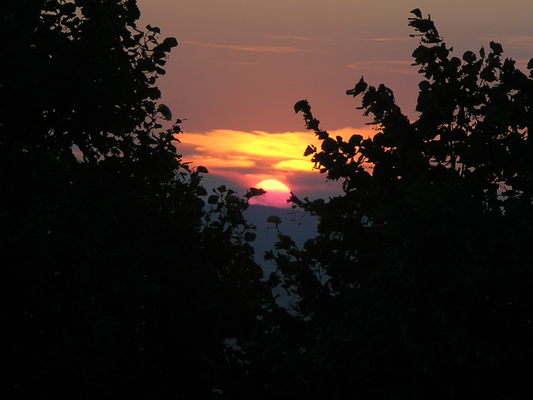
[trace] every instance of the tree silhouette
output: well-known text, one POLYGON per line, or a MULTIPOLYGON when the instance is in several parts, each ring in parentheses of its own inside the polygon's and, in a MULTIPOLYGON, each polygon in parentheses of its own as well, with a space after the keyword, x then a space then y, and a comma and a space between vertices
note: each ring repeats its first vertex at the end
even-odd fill
POLYGON ((0 108, 0 170, 3 187, 0 206, 4 293, 8 301, 3 317, 8 370, 6 380, 15 397, 73 398, 168 397, 220 398, 237 397, 246 387, 246 361, 242 343, 257 336, 270 294, 253 259, 253 229, 241 216, 248 202, 223 186, 214 190, 207 203, 202 199, 208 194, 199 181, 206 168, 190 169, 176 152, 174 134, 180 130, 168 107, 158 102, 160 92, 156 85, 158 76, 165 73, 167 54, 178 42, 171 37, 160 41, 158 27, 138 28, 139 11, 134 0, 19 0, 2 2, 1 24, 9 38, 0 51, 3 69, 0 87, 2 102, 0 108))
MULTIPOLYGON (((408 22, 421 42, 412 54, 423 78, 419 85, 418 120, 410 121, 397 106, 392 90, 383 85, 369 86, 362 77, 346 94, 362 97, 362 114, 372 116, 377 133, 369 139, 355 133, 347 142, 322 130, 306 99, 295 104, 295 112, 303 112, 306 128, 313 131, 321 142, 319 149, 309 145, 305 152, 328 179, 343 181, 344 193, 327 201, 292 198, 294 204, 319 217, 318 235, 299 250, 290 238, 281 234, 275 250, 266 256, 277 261, 278 271, 271 278, 297 297, 295 309, 301 324, 300 339, 293 355, 301 360, 300 367, 292 376, 300 394, 324 398, 448 399, 457 398, 515 399, 531 393, 528 376, 533 356, 533 255, 529 244, 533 231, 533 143, 529 134, 533 126, 533 70, 526 76, 510 58, 503 59, 501 45, 492 41, 488 50, 466 51, 461 59, 452 55, 430 18, 424 18, 417 8, 408 22)), ((533 69, 533 58, 526 68, 533 69)))

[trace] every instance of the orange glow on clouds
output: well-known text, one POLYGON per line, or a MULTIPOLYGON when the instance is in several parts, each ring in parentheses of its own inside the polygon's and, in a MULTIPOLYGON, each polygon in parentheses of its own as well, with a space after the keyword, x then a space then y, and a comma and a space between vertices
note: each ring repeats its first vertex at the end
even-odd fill
POLYGON ((256 169, 272 168, 283 169, 294 169, 306 171, 312 171, 312 163, 303 156, 303 152, 309 142, 313 141, 312 133, 304 132, 270 133, 259 131, 214 130, 206 133, 186 133, 179 136, 181 147, 186 149, 191 153, 188 158, 198 165, 202 163, 208 168, 249 167, 256 169), (287 161, 293 161, 289 164, 279 164, 287 161), (294 161, 304 161, 304 163, 294 163, 294 161), (261 167, 262 162, 269 165, 261 167))
MULTIPOLYGON (((309 158, 303 155, 305 148, 310 144, 319 145, 312 132, 295 132, 273 133, 261 131, 214 130, 204 133, 188 133, 180 134, 178 138, 180 142, 178 146, 179 151, 186 155, 187 161, 192 161, 194 165, 203 165, 209 169, 217 169, 240 168, 252 170, 257 174, 280 173, 286 173, 294 171, 313 172, 313 166, 309 158)), ((375 133, 371 128, 365 127, 361 129, 345 128, 329 132, 332 137, 340 136, 347 140, 352 134, 359 133, 366 137, 375 133)))
MULTIPOLYGON (((270 193, 253 201, 252 204, 272 205, 278 207, 286 207, 287 193, 291 192, 283 182, 289 182, 295 194, 308 191, 317 186, 323 185, 324 177, 315 170, 311 161, 311 157, 306 157, 302 154, 310 143, 320 148, 320 144, 312 131, 273 133, 261 131, 213 130, 205 133, 184 133, 179 135, 178 152, 183 155, 184 160, 191 162, 193 167, 205 166, 212 176, 217 176, 232 181, 245 188, 257 187, 258 182, 263 183, 272 180, 279 181, 279 185, 284 185, 285 190, 278 190, 282 186, 263 188, 270 193)), ((341 136, 346 140, 355 133, 360 134, 366 137, 371 136, 376 133, 371 127, 367 126, 360 129, 348 128, 329 131, 331 137, 341 136)))

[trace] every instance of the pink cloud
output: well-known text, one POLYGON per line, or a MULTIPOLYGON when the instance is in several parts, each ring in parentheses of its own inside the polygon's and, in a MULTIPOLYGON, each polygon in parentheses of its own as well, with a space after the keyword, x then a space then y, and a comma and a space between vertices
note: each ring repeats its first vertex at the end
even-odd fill
POLYGON ((305 52, 308 50, 305 50, 290 46, 275 46, 253 45, 220 44, 207 42, 189 41, 182 41, 182 43, 194 46, 198 46, 211 48, 231 50, 247 52, 274 53, 292 53, 305 52))

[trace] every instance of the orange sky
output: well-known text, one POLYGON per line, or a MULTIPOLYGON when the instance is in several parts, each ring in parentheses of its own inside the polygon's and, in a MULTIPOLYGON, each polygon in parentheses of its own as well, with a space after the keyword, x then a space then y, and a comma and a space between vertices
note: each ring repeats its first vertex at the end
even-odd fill
POLYGON ((523 67, 533 55, 533 0, 492 1, 488 0, 421 0, 417 1, 393 0, 138 0, 142 15, 142 23, 160 26, 163 36, 175 36, 181 44, 173 50, 167 66, 167 73, 160 81, 164 102, 170 106, 175 116, 186 119, 179 149, 185 159, 204 164, 211 171, 243 188, 258 178, 279 177, 308 194, 328 189, 319 173, 306 171, 302 159, 303 150, 313 139, 312 132, 304 132, 301 115, 294 115, 293 104, 300 99, 308 99, 325 129, 356 133, 368 122, 355 107, 360 104, 344 94, 363 75, 368 83, 385 83, 394 90, 398 103, 410 118, 415 119, 414 105, 416 100, 418 77, 409 57, 417 44, 407 24, 410 9, 418 7, 431 14, 441 34, 460 56, 466 50, 477 50, 491 40, 502 42, 506 56, 514 58, 523 67))
MULTIPOLYGON (((315 190, 327 192, 332 189, 331 185, 322 185, 323 177, 313 169, 313 165, 308 157, 304 157, 303 153, 308 144, 320 145, 311 131, 281 132, 250 131, 232 130, 213 130, 206 132, 187 132, 178 136, 179 142, 177 146, 186 159, 193 161, 193 165, 199 165, 206 166, 210 172, 224 177, 244 188, 251 187, 265 179, 276 179, 286 183, 295 193, 310 194, 315 190)), ((359 129, 347 128, 329 131, 333 137, 338 135, 348 140, 351 135, 358 133, 366 137, 373 134, 374 130, 367 125, 359 129)))

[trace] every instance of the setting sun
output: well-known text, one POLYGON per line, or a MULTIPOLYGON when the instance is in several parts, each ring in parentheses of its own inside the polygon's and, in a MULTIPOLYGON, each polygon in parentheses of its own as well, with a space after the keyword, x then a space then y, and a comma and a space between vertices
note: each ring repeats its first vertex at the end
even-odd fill
POLYGON ((283 183, 278 180, 274 179, 265 179, 253 186, 262 189, 266 191, 267 193, 261 196, 255 197, 251 199, 250 204, 260 205, 281 208, 290 206, 287 201, 290 196, 291 191, 289 187, 283 183))
POLYGON ((278 180, 274 179, 267 179, 260 182, 255 187, 263 189, 267 191, 275 191, 287 193, 291 193, 289 187, 278 180))

